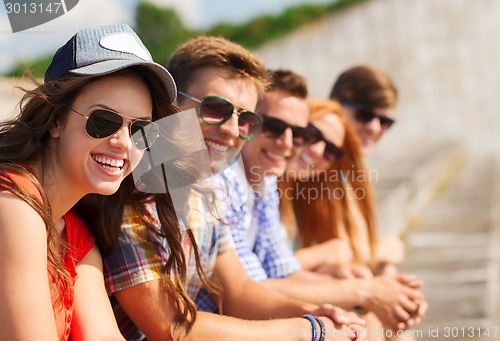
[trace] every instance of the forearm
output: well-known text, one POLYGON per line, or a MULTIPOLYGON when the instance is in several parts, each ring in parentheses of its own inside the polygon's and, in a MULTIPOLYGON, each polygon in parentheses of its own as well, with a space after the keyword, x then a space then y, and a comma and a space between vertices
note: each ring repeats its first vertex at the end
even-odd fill
POLYGON ((311 271, 315 269, 322 264, 322 259, 324 259, 321 254, 321 245, 315 245, 310 247, 302 248, 294 252, 294 256, 298 259, 301 265, 302 269, 311 271))
POLYGON ((230 251, 218 256, 214 270, 214 275, 220 282, 224 289, 223 293, 224 311, 225 315, 247 319, 258 320, 277 318, 296 317, 317 308, 315 305, 290 298, 250 278, 234 252, 230 251), (226 270, 231 268, 231 272, 226 270))
POLYGON ((320 304, 329 303, 347 309, 351 309, 356 306, 364 306, 367 302, 369 293, 367 280, 359 279, 336 279, 329 276, 321 276, 312 281, 299 279, 291 277, 282 279, 269 279, 265 280, 265 284, 283 294, 289 297, 320 305, 320 304))
POLYGON ((297 250, 294 255, 299 261, 303 270, 316 271, 321 266, 345 266, 352 263, 353 257, 351 246, 345 241, 335 238, 324 242, 297 250))
POLYGON ((186 340, 226 341, 243 340, 247 341, 274 340, 278 341, 281 340, 311 340, 311 325, 309 321, 303 318, 284 319, 280 319, 264 321, 248 321, 209 313, 199 312, 197 320, 191 332, 188 336, 186 340))
POLYGON ((232 293, 233 297, 224 297, 224 314, 231 316, 251 320, 258 320, 282 318, 297 317, 316 309, 317 305, 289 297, 260 283, 249 280, 240 289, 239 293, 232 293))

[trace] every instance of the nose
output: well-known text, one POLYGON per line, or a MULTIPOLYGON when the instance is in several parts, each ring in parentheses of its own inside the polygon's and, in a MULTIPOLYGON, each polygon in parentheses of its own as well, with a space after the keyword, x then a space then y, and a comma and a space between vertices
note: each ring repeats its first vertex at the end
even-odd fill
POLYGON ((323 158, 324 152, 326 147, 326 143, 324 141, 320 141, 312 145, 304 147, 305 149, 309 150, 316 160, 323 158))
POLYGON ((239 116, 234 113, 233 114, 229 120, 220 125, 219 130, 221 133, 231 138, 235 138, 239 137, 238 117, 239 116))
POLYGON ((374 117, 371 121, 367 122, 364 126, 365 130, 376 133, 378 133, 382 131, 381 122, 380 124, 380 119, 376 117, 374 117))
POLYGON ((130 128, 131 122, 128 122, 121 127, 111 138, 109 141, 110 145, 115 148, 122 150, 131 150, 134 144, 133 143, 131 135, 130 128))
POLYGON ((295 148, 293 142, 293 135, 292 130, 289 126, 283 133, 281 136, 275 139, 276 144, 280 146, 281 147, 283 151, 288 150, 292 150, 295 148))

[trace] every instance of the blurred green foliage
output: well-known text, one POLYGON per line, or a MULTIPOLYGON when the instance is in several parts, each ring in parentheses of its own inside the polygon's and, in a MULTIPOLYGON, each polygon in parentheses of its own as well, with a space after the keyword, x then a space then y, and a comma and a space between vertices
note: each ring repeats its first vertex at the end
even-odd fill
POLYGON ((50 64, 53 56, 51 55, 32 61, 25 61, 19 62, 13 70, 5 74, 5 76, 12 77, 16 77, 33 76, 41 79, 44 75, 46 70, 50 64))
POLYGON ((338 0, 328 4, 304 4, 291 7, 280 14, 275 16, 267 15, 261 16, 241 25, 223 23, 215 26, 206 33, 209 35, 219 35, 238 43, 250 49, 254 49, 268 42, 283 36, 306 24, 313 22, 321 18, 347 6, 362 2, 367 0, 338 0))
POLYGON ((190 38, 202 33, 191 30, 185 26, 181 19, 173 9, 169 8, 160 8, 150 3, 145 2, 141 2, 137 8, 136 15, 136 25, 135 30, 143 42, 148 48, 154 60, 161 64, 166 65, 170 55, 178 45, 190 38))
MULTIPOLYGON (((263 15, 243 24, 233 24, 221 23, 206 31, 198 31, 187 28, 181 19, 173 9, 159 7, 144 1, 139 2, 136 12, 136 25, 135 30, 150 51, 154 60, 161 64, 165 65, 171 54, 180 44, 188 39, 201 34, 221 36, 238 43, 250 49, 254 49, 270 41, 286 35, 307 23, 315 22, 323 17, 348 6, 363 2, 368 0, 338 0, 328 4, 306 4, 294 6, 287 9, 279 15, 263 15)), ((51 60, 52 55, 35 61, 19 63, 7 76, 23 76, 28 71, 36 77, 42 77, 51 60)))

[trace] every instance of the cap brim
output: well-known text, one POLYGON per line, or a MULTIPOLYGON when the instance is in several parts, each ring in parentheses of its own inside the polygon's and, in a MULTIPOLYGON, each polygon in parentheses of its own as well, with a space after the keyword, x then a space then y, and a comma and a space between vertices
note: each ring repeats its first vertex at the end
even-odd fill
POLYGON ((171 103, 175 101, 177 94, 177 90, 175 82, 173 78, 166 68, 159 64, 153 62, 132 60, 108 60, 69 71, 71 73, 76 75, 89 76, 93 75, 97 76, 110 74, 130 67, 138 66, 154 71, 143 75, 149 79, 150 75, 155 75, 164 86, 167 97, 171 103))

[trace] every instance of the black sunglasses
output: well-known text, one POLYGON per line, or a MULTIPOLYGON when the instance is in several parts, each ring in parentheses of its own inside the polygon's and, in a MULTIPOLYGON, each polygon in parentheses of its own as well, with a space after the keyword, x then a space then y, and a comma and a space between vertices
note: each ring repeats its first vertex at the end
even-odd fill
POLYGON ((229 101, 224 98, 217 96, 209 96, 205 97, 201 100, 186 93, 180 91, 177 93, 199 103, 199 116, 204 122, 210 125, 221 125, 228 121, 234 113, 238 115, 239 137, 245 140, 250 140, 256 135, 261 125, 261 119, 256 113, 244 109, 239 112, 235 110, 235 106, 229 101))
POLYGON ((285 131, 289 128, 291 129, 293 138, 293 144, 300 147, 307 143, 308 134, 306 128, 291 125, 277 118, 264 115, 263 116, 262 132, 268 137, 274 138, 278 138, 283 135, 285 131))
POLYGON ((314 144, 324 140, 325 144, 325 147, 323 156, 326 161, 333 162, 342 157, 344 153, 343 149, 339 147, 332 142, 326 140, 320 130, 316 127, 313 124, 309 123, 307 128, 308 136, 308 144, 314 144))
POLYGON ((348 101, 342 101, 341 103, 347 106, 355 107, 354 115, 356 120, 362 123, 370 123, 373 119, 377 118, 379 120, 381 128, 385 130, 389 128, 395 123, 395 120, 386 116, 377 114, 368 108, 364 106, 348 101))
POLYGON ((157 139, 159 135, 159 128, 157 124, 149 120, 137 119, 132 119, 126 116, 104 109, 99 109, 92 111, 89 115, 85 115, 72 108, 69 108, 74 112, 83 117, 87 120, 86 125, 86 131, 89 136, 93 138, 99 139, 108 137, 118 132, 126 122, 128 122, 129 134, 136 147, 142 150, 151 147, 157 139), (125 117, 127 121, 124 120, 125 117))

